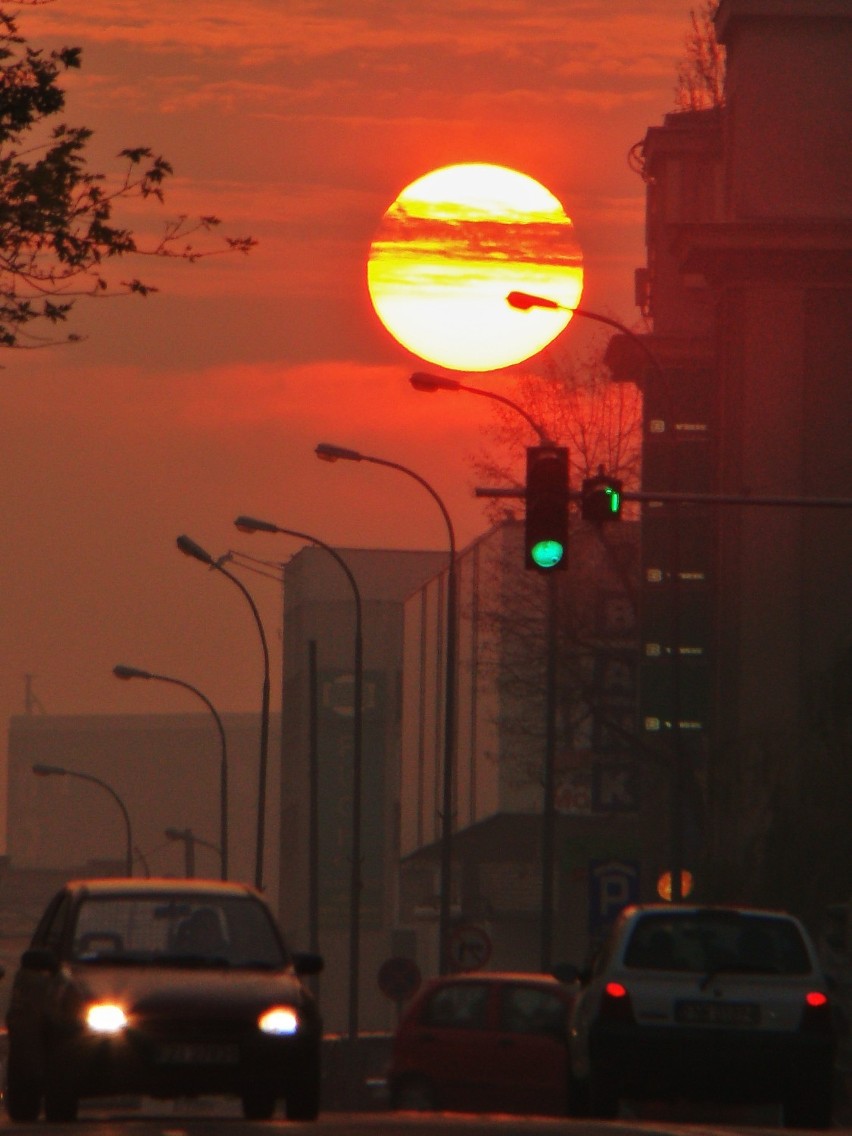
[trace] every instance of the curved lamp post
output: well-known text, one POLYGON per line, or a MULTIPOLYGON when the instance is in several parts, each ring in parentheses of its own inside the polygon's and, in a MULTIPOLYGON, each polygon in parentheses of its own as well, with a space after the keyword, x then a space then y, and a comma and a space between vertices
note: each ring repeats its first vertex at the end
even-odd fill
POLYGON ((226 737, 221 717, 212 703, 199 689, 189 683, 179 679, 133 667, 119 664, 113 668, 113 674, 120 679, 127 680, 135 678, 159 681, 179 686, 196 695, 207 707, 215 720, 220 740, 221 753, 220 768, 220 842, 221 876, 222 880, 228 880, 228 765, 226 737))
POLYGON ((512 400, 497 392, 482 388, 474 387, 455 379, 424 372, 416 372, 411 375, 409 380, 413 388, 419 392, 433 393, 439 391, 447 391, 452 392, 461 391, 487 397, 508 407, 524 418, 536 434, 541 445, 550 445, 554 444, 544 428, 523 408, 512 400))
MULTIPOLYGON (((545 720, 545 749, 543 778, 541 911, 540 950, 540 965, 542 972, 548 972, 552 965, 554 857, 556 817, 555 801, 557 729, 559 575, 551 572, 547 579, 547 602, 545 720)), ((424 372, 411 374, 409 382, 416 391, 433 393, 437 391, 465 392, 489 398, 508 407, 523 417, 535 432, 542 446, 555 445, 546 431, 523 407, 502 394, 483 388, 474 387, 455 379, 424 372)))
POLYGON ((455 755, 457 596, 457 573, 455 533, 451 518, 442 499, 433 487, 421 476, 406 466, 384 459, 362 454, 356 451, 326 443, 319 443, 314 450, 321 460, 332 462, 339 460, 363 461, 396 470, 414 479, 433 497, 441 512, 447 529, 449 549, 447 588, 446 655, 442 805, 440 851, 440 880, 438 946, 440 974, 446 973, 449 968, 448 948, 451 907, 452 854, 453 817, 452 813, 455 755))
POLYGON ((263 884, 266 796, 270 703, 270 667, 268 643, 258 609, 249 591, 238 577, 227 571, 224 566, 185 534, 177 538, 177 547, 185 554, 218 571, 239 588, 250 607, 259 633, 263 656, 264 674, 262 692, 257 823, 255 885, 261 891, 263 884))
POLYGON ((133 846, 131 824, 128 811, 123 801, 119 795, 108 783, 93 775, 54 765, 40 763, 32 765, 32 771, 38 776, 67 776, 90 782, 104 789, 115 801, 121 811, 125 826, 126 834, 126 848, 125 861, 126 875, 132 878, 133 846))
MULTIPOLYGON (((670 849, 671 901, 676 904, 683 901, 683 866, 684 852, 683 823, 686 765, 680 726, 681 709, 680 704, 680 603, 678 598, 680 545, 677 504, 673 515, 672 546, 674 599, 673 614, 672 689, 674 742, 674 769, 672 795, 671 845, 670 849)), ((618 320, 581 308, 571 308, 552 299, 514 290, 506 296, 507 303, 515 309, 525 311, 535 308, 569 311, 575 314, 606 325, 620 332, 639 348, 651 366, 669 403, 669 415, 672 403, 670 387, 658 359, 641 337, 618 320)), ((677 449, 674 443, 671 450, 673 478, 677 482, 677 449)))
POLYGON ((350 1039, 357 1039, 359 1011, 360 939, 362 791, 363 785, 363 619, 361 594, 351 569, 335 549, 312 535, 247 516, 239 516, 234 523, 240 531, 248 533, 262 532, 280 534, 304 540, 319 547, 333 557, 345 574, 352 590, 355 603, 355 637, 354 648, 352 814, 350 898, 349 986, 348 1029, 350 1039))

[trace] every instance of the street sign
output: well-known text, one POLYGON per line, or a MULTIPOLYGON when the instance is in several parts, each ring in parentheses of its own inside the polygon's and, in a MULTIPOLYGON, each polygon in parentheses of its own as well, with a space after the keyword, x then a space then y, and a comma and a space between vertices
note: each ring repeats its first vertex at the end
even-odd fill
POLYGON ((639 891, 639 870, 636 861, 590 860, 589 865, 588 893, 589 897, 589 934, 594 937, 600 934, 614 919, 625 906, 638 901, 639 891))
POLYGON ((422 980, 419 968, 414 960, 406 957, 397 956, 388 958, 379 969, 377 978, 380 991, 387 997, 397 1002, 402 1002, 409 998, 419 989, 422 980))
POLYGON ((449 939, 448 956, 454 970, 458 972, 469 972, 479 970, 487 964, 492 954, 492 944, 489 936, 485 930, 472 924, 465 924, 453 928, 449 939))

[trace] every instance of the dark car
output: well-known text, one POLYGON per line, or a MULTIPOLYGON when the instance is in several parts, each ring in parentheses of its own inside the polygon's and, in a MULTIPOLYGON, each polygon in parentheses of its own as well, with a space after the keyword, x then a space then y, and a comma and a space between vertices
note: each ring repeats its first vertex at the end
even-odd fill
POLYGON ((322 969, 319 956, 291 954, 265 901, 253 888, 235 883, 164 879, 108 879, 71 881, 50 902, 15 975, 7 1018, 9 1050, 5 1107, 15 1122, 36 1120, 43 1104, 48 1121, 70 1121, 76 1116, 80 1099, 125 1094, 169 1098, 199 1095, 237 1095, 247 1119, 268 1119, 282 1097, 288 1118, 314 1120, 319 1112, 321 1020, 314 998, 301 979, 322 969))
POLYGON ((570 1032, 572 1112, 615 1117, 621 1100, 682 1098, 743 1102, 781 1102, 785 1126, 823 1128, 831 1123, 833 1066, 836 1042, 830 989, 809 936, 800 921, 782 912, 739 907, 668 905, 629 906, 620 914, 576 997, 570 1032))
POLYGON ((476 973, 436 979, 424 986, 402 1018, 394 1036, 387 1081, 392 1109, 435 1109, 565 1115, 567 1104, 567 1029, 573 999, 572 988, 545 974, 505 973, 476 973))

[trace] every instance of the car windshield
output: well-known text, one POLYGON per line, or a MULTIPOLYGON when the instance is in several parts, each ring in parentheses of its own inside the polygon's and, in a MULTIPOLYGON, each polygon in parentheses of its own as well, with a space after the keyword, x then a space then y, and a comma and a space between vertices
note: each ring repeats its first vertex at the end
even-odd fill
POLYGON ((154 965, 218 965, 279 969, 289 962, 265 907, 251 896, 224 896, 165 892, 157 895, 131 895, 89 896, 81 903, 77 915, 72 950, 74 960, 95 963, 146 963, 154 965))
POLYGON ((625 951, 624 962, 628 968, 684 971, 708 974, 723 972, 795 975, 810 973, 810 959, 797 925, 790 919, 733 912, 655 912, 642 916, 636 923, 625 951))

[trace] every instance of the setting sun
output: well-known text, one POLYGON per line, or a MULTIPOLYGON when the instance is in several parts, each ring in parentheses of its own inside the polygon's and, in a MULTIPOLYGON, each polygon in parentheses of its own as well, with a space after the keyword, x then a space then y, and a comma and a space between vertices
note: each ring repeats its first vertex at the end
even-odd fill
POLYGON ((537 181, 515 170, 484 163, 468 163, 436 169, 405 187, 384 215, 369 252, 368 286, 375 311, 390 334, 413 354, 449 369, 480 372, 516 364, 539 352, 561 332, 572 317, 569 311, 538 309, 527 312, 514 311, 506 302, 507 293, 519 290, 553 299, 568 309, 578 306, 583 286, 582 254, 571 221, 558 199, 537 181))

